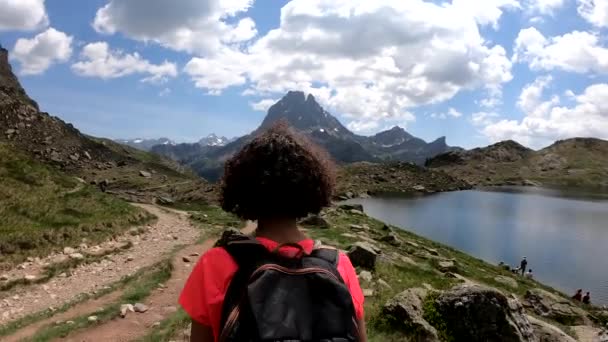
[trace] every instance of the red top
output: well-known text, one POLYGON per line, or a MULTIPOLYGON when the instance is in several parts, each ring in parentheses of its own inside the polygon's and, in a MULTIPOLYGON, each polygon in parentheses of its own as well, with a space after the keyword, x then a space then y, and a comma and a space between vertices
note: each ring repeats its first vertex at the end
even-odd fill
MULTIPOLYGON (((203 325, 211 327, 216 341, 219 339, 223 300, 230 282, 238 268, 236 263, 224 248, 213 248, 204 254, 198 261, 184 287, 179 299, 180 304, 193 320, 203 325)), ((351 294, 358 319, 363 319, 364 311, 363 307, 364 299, 355 270, 346 254, 340 253, 337 268, 351 294)), ((258 237, 257 240, 269 250, 273 251, 278 247, 278 243, 269 239, 258 237)), ((278 250, 283 256, 294 257, 300 251, 296 248, 287 246, 278 250)), ((307 254, 313 250, 314 241, 309 239, 298 242, 307 254)))

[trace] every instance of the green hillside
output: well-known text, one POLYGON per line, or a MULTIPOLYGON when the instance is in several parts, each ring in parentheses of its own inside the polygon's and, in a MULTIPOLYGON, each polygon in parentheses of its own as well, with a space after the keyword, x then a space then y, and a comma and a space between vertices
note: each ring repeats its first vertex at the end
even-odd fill
POLYGON ((73 177, 62 174, 54 169, 34 160, 7 144, 0 143, 0 215, 0 253, 3 257, 2 262, 18 262, 29 256, 44 255, 52 249, 58 249, 65 245, 81 244, 83 237, 92 242, 100 241, 135 223, 143 222, 150 219, 150 215, 121 200, 105 194, 73 177))

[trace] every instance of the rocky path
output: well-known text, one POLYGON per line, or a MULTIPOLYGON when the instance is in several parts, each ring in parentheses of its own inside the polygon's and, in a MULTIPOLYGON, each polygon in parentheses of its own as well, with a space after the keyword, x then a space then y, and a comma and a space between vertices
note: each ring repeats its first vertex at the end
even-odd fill
MULTIPOLYGON (((213 246, 215 240, 209 239, 202 244, 188 246, 175 255, 172 261, 173 267, 171 277, 165 284, 164 288, 154 290, 144 303, 149 308, 144 314, 129 313, 125 318, 118 318, 84 331, 73 334, 60 341, 75 342, 102 341, 114 341, 119 342, 136 340, 144 336, 154 324, 167 318, 177 310, 177 303, 179 295, 191 271, 192 266, 196 264, 200 255, 213 246), (191 262, 184 262, 184 257, 188 258, 191 262)), ((255 224, 249 222, 243 231, 249 233, 255 229, 255 224)))
POLYGON ((132 275, 140 269, 157 263, 166 258, 168 253, 178 246, 183 245, 192 245, 200 237, 200 230, 191 225, 186 214, 182 212, 172 211, 149 205, 139 205, 143 208, 156 215, 159 221, 135 235, 129 232, 117 240, 128 240, 133 245, 129 249, 119 253, 108 255, 94 263, 80 265, 67 274, 56 277, 43 284, 35 284, 24 286, 19 286, 10 291, 0 293, 0 325, 52 307, 57 308, 74 299, 77 295, 87 293, 94 293, 126 276, 132 275))

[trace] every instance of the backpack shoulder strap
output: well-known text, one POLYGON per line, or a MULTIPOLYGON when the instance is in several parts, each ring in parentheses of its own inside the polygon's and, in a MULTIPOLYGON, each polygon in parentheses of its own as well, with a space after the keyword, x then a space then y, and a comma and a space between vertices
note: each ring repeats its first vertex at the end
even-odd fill
POLYGON ((215 246, 223 248, 227 251, 238 265, 240 270, 244 269, 248 270, 254 266, 261 258, 269 253, 266 248, 253 237, 242 233, 235 229, 229 229, 224 231, 220 239, 216 242, 215 246))

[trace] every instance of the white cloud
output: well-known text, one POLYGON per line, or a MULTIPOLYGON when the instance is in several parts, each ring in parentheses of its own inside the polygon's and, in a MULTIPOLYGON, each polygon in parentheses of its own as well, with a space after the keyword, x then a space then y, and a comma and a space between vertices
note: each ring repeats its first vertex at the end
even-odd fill
POLYGON ((535 13, 539 13, 543 15, 552 15, 565 4, 565 0, 526 0, 526 5, 531 12, 535 13))
POLYGON ((282 8, 280 26, 241 49, 223 47, 214 55, 193 58, 184 70, 193 78, 196 86, 216 95, 227 87, 248 85, 246 95, 272 96, 296 89, 311 93, 327 108, 342 114, 355 122, 353 127, 371 127, 370 121, 406 121, 415 119, 408 109, 419 105, 438 103, 449 99, 463 89, 488 88, 500 89, 500 85, 512 79, 511 62, 502 46, 489 44, 479 33, 479 25, 497 25, 504 10, 518 7, 517 1, 485 1, 480 5, 478 1, 462 0, 440 5, 420 0, 403 1, 397 0, 366 1, 292 0, 282 8))
POLYGON ((250 102, 250 107, 256 111, 258 111, 267 112, 270 107, 278 101, 274 99, 263 99, 257 102, 250 102))
POLYGON ((93 24, 94 28, 99 32, 113 34, 120 32, 130 38, 146 42, 154 42, 166 47, 176 50, 194 53, 212 53, 221 49, 225 43, 239 43, 253 38, 257 33, 254 22, 249 18, 244 18, 235 23, 228 23, 228 19, 239 13, 247 11, 253 4, 253 0, 209 0, 205 1, 193 0, 168 1, 163 0, 110 0, 106 5, 97 11, 93 24))
POLYGON ((486 126, 491 124, 494 123, 495 118, 497 118, 500 116, 496 113, 492 112, 476 112, 471 115, 471 122, 476 126, 486 126))
POLYGON ((608 0, 578 0, 578 13, 586 20, 593 25, 599 27, 608 27, 608 0))
POLYGON ((93 77, 98 77, 104 79, 116 78, 136 74, 148 75, 141 81, 156 84, 164 83, 168 78, 177 76, 177 68, 175 64, 165 61, 160 64, 152 64, 148 60, 144 59, 137 53, 128 54, 117 50, 111 50, 106 42, 96 42, 85 45, 81 53, 82 60, 72 65, 73 71, 82 76, 93 77))
POLYGON ((461 117, 463 114, 454 108, 449 108, 447 112, 445 113, 432 113, 430 114, 431 118, 440 119, 447 119, 448 117, 457 118, 461 117))
POLYGON ((553 79, 550 75, 537 78, 534 82, 525 86, 522 90, 517 103, 524 113, 526 113, 530 116, 535 117, 542 117, 555 105, 559 103, 559 96, 553 96, 550 100, 542 101, 542 96, 544 91, 551 83, 553 79))
POLYGON ((167 87, 163 88, 159 93, 159 96, 162 97, 168 96, 171 92, 171 89, 167 87))
POLYGON ((575 31, 559 36, 547 38, 542 35, 537 29, 532 27, 520 31, 515 43, 515 53, 513 60, 519 62, 526 62, 533 70, 548 70, 561 69, 567 71, 581 73, 608 73, 608 49, 600 45, 599 36, 595 33, 575 31))
POLYGON ((487 124, 481 131, 491 140, 495 141, 513 139, 533 147, 541 147, 550 143, 555 140, 576 137, 596 137, 608 140, 608 84, 601 83, 588 86, 582 94, 576 95, 574 104, 569 107, 560 105, 559 99, 540 102, 539 107, 550 101, 550 106, 541 110, 537 108, 532 108, 521 121, 513 120, 503 120, 487 124))
POLYGON ((368 133, 375 130, 380 126, 378 122, 376 121, 352 121, 347 124, 347 128, 354 132, 359 133, 368 133))
POLYGON ((458 118, 462 116, 462 113, 453 108, 449 108, 448 113, 449 116, 456 118, 458 118))
POLYGON ((49 22, 44 3, 44 0, 0 0, 0 31, 13 30, 33 30, 45 27, 49 24, 49 22))
POLYGON ((40 74, 47 70, 53 63, 66 62, 72 54, 72 46, 73 37, 69 36, 62 32, 58 31, 53 28, 50 28, 45 31, 37 35, 31 39, 22 38, 17 40, 11 56, 21 63, 21 72, 26 75, 40 74))

